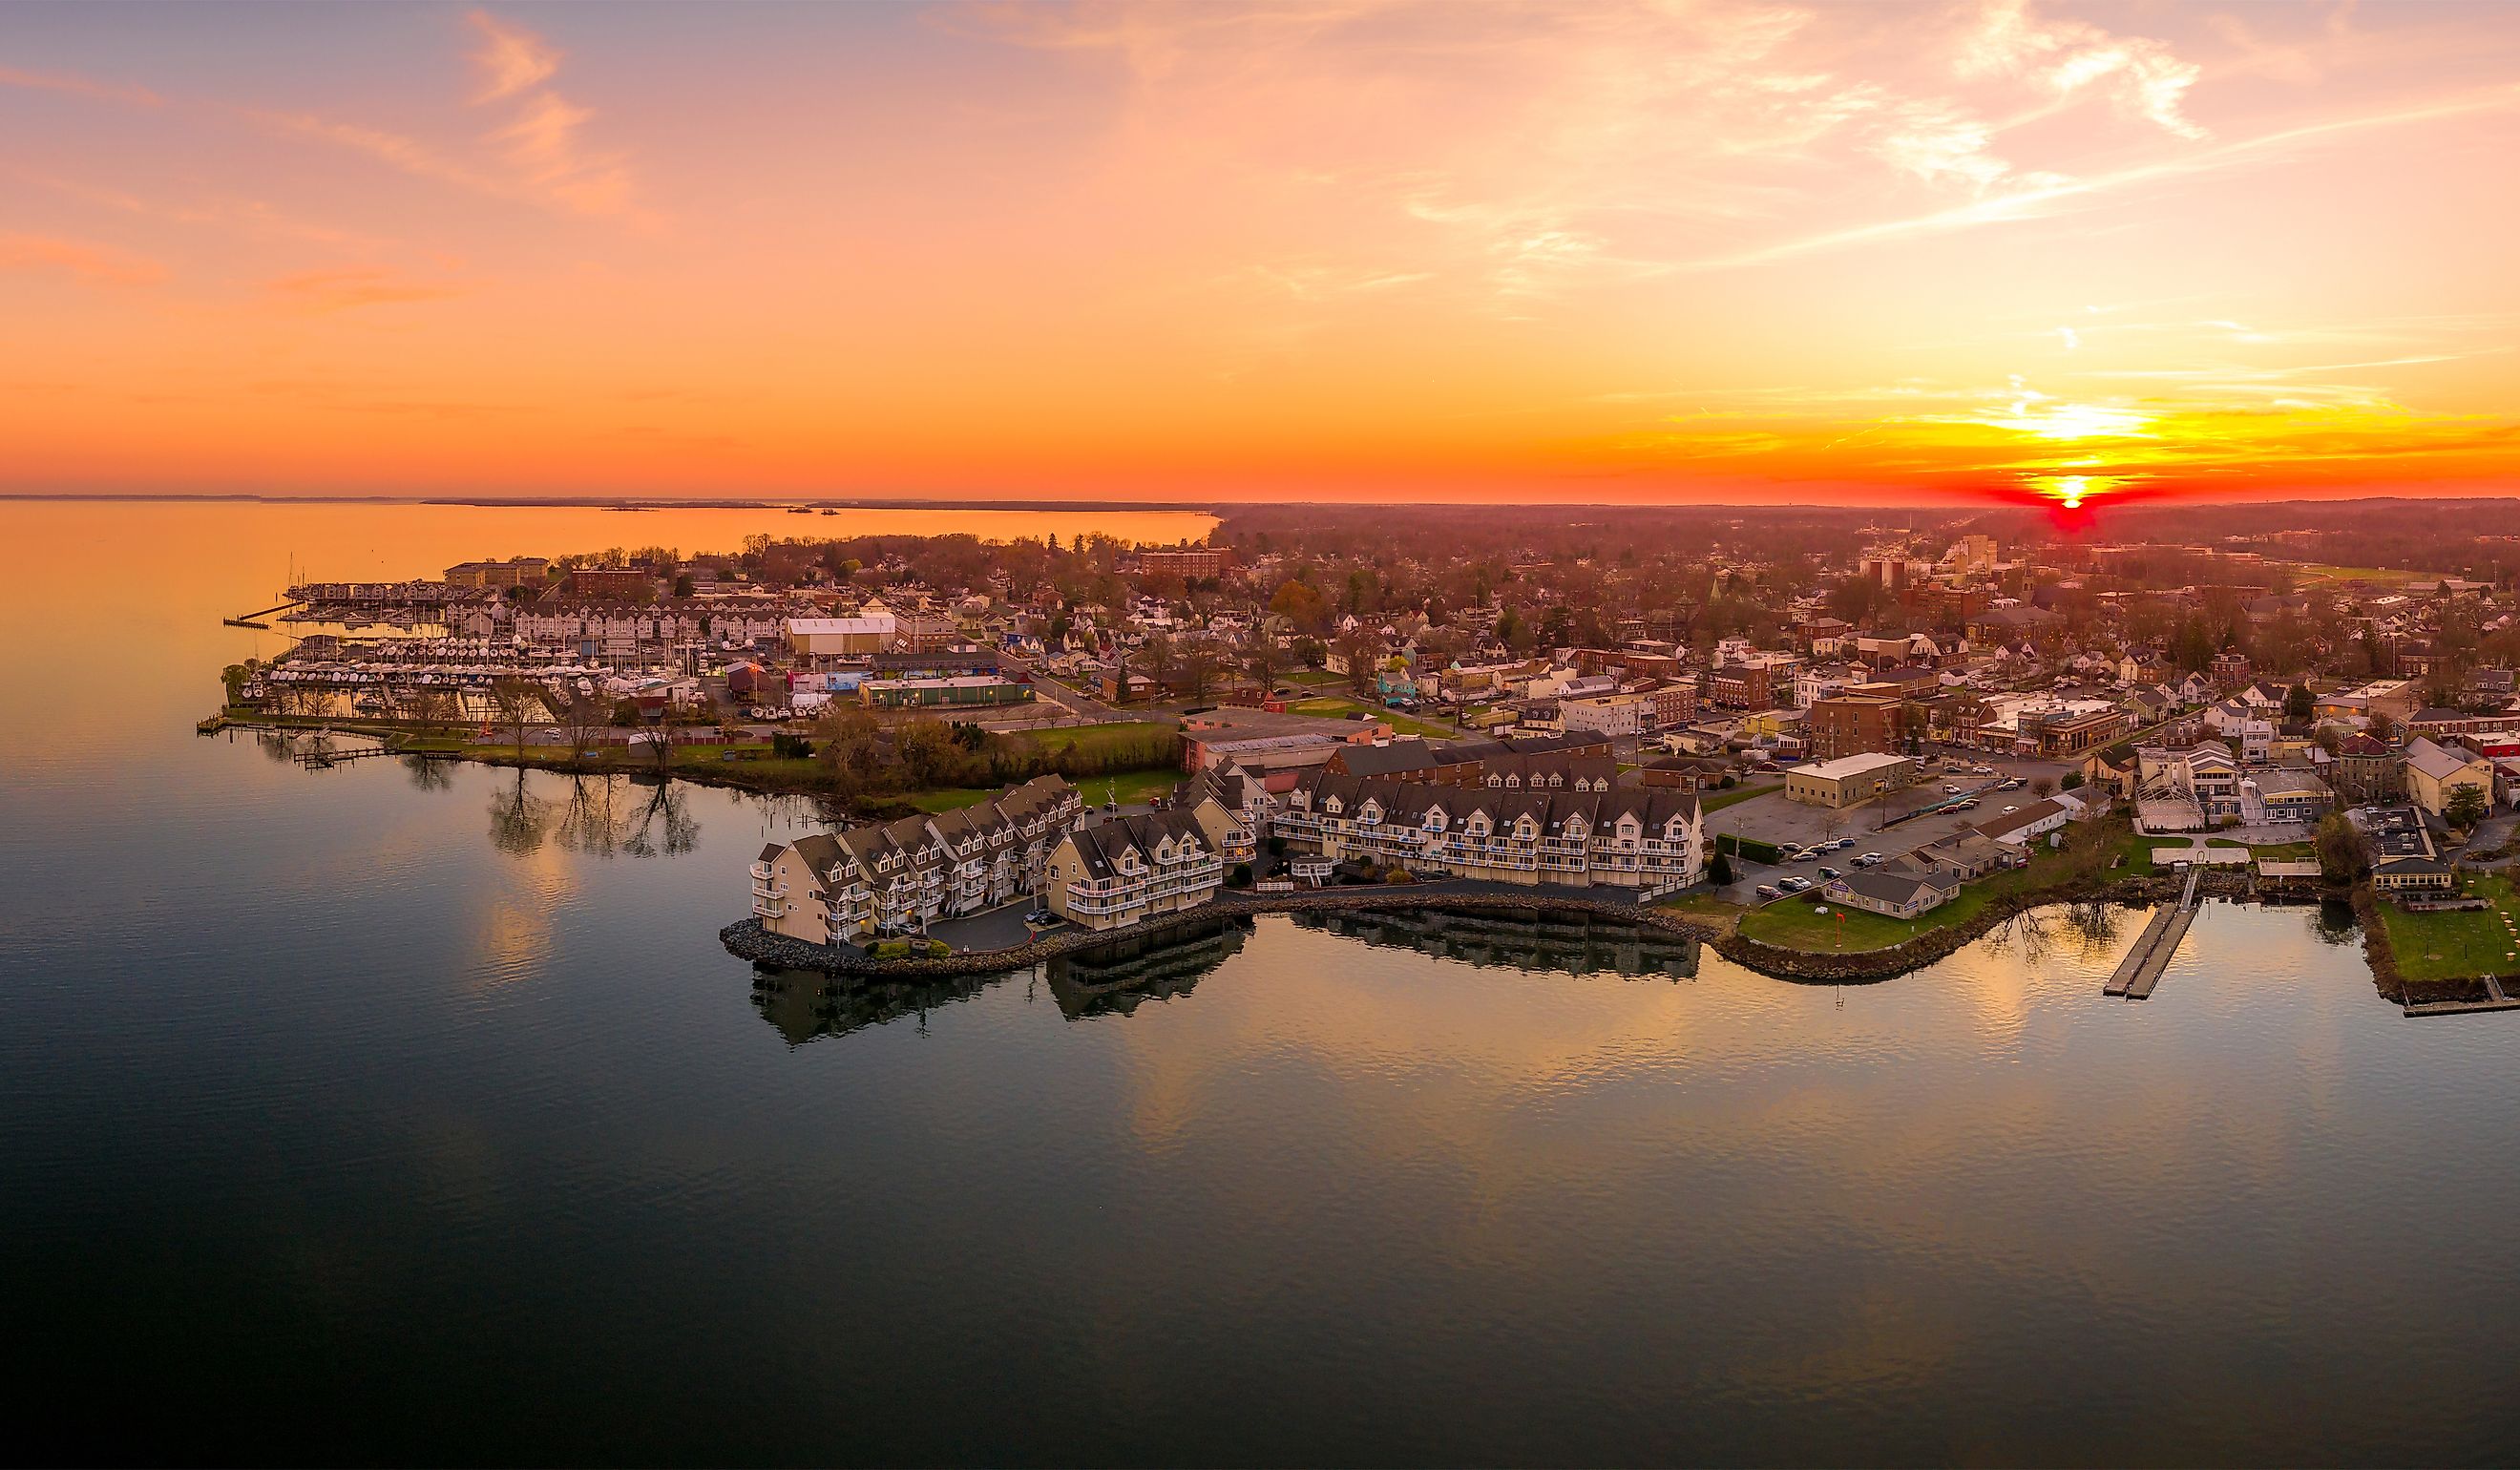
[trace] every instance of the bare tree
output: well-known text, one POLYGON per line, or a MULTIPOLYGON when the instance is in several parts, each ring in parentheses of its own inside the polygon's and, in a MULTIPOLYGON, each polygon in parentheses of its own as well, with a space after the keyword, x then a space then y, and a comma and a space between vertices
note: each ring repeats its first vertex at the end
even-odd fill
POLYGON ((1279 646, 1279 626, 1282 621, 1276 614, 1264 614, 1255 618, 1245 633, 1240 652, 1242 665, 1258 685, 1263 698, 1273 690, 1275 674, 1282 665, 1283 652, 1279 646))
POLYGON ((1379 640, 1364 623, 1341 633, 1336 642, 1336 650, 1347 665, 1346 674, 1351 690, 1362 695, 1374 688, 1375 665, 1380 649, 1379 640))
POLYGON ((525 745, 526 728, 545 707, 540 688, 529 680, 514 677, 495 679, 488 692, 497 720, 509 735, 508 742, 521 758, 525 745))
POLYGON ((2044 799, 2053 794, 2057 787, 2054 778, 2043 775, 2030 781, 2029 789, 2034 796, 2044 799))
MULTIPOLYGON (((1158 633, 1148 639, 1139 653, 1140 666, 1154 685, 1154 697, 1163 697, 1169 692, 1179 668, 1179 651, 1170 636, 1158 633)), ((1124 664, 1119 697, 1124 703, 1128 696, 1124 664)))
POLYGON ((571 690, 564 706, 562 726, 568 739, 572 759, 582 760, 599 741, 611 723, 611 709, 599 693, 587 690, 571 690))
POLYGON ((414 717, 427 727, 442 731, 454 724, 462 715, 462 699, 458 691, 450 689, 428 688, 419 691, 414 703, 414 717))
POLYGON ((670 768, 675 747, 674 729, 669 720, 660 720, 641 733, 646 736, 644 743, 657 770, 661 772, 670 768))
POLYGON ((1179 650, 1180 682, 1184 694, 1192 701, 1202 700, 1213 687, 1220 665, 1217 648, 1211 640, 1201 638, 1186 641, 1179 650))

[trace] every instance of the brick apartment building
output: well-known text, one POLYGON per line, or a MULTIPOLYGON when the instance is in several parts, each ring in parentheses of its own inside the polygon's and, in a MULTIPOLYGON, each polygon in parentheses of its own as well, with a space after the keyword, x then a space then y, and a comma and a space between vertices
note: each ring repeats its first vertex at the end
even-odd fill
POLYGON ((1824 761, 1857 754, 1898 752, 1909 724, 1906 701, 1895 698, 1859 695, 1842 695, 1816 700, 1810 707, 1806 729, 1811 757, 1824 761))
POLYGON ((1177 575, 1188 581, 1216 578, 1222 575, 1225 565, 1225 554, 1216 548, 1191 548, 1150 550, 1140 553, 1138 559, 1142 573, 1148 576, 1177 575))
POLYGON ((1739 709, 1762 710, 1777 707, 1781 692, 1789 703, 1791 676, 1799 661, 1787 655, 1762 654, 1715 668, 1710 690, 1710 701, 1717 706, 1739 709))

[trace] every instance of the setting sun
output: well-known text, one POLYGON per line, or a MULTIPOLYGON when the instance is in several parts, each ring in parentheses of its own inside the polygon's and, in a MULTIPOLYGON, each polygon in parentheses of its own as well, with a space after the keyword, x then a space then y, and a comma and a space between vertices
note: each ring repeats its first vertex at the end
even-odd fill
POLYGON ((0 12, 0 336, 14 366, 0 446, 9 490, 1023 496, 1049 499, 1930 500, 2020 489, 2070 447, 2107 481, 2217 497, 2492 490, 2512 482, 2520 281, 2508 268, 2520 32, 2497 7, 2193 9, 1986 1, 1930 9, 1765 5, 1236 9, 1121 2, 1107 5, 731 7, 492 8, 164 9, 147 46, 114 7, 0 12))

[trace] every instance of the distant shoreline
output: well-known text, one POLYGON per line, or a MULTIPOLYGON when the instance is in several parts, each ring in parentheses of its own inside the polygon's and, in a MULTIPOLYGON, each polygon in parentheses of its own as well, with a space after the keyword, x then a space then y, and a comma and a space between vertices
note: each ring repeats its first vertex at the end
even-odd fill
POLYGON ((849 510, 1089 512, 1162 512, 1216 514, 1222 505, 1164 502, 973 500, 940 501, 886 499, 711 500, 707 499, 640 500, 617 498, 465 497, 146 493, 0 493, 0 502, 78 503, 338 505, 416 506, 485 509, 579 509, 616 511, 729 510, 787 511, 795 508, 849 510))
MULTIPOLYGON (((1951 498, 1912 502, 1682 501, 1581 502, 1551 500, 1452 501, 1279 499, 1263 500, 1150 501, 1007 499, 827 498, 645 499, 618 497, 450 496, 132 492, 0 492, 0 503, 217 503, 436 506, 483 509, 703 510, 786 510, 793 509, 1123 512, 1171 512, 1222 515, 1234 511, 1313 507, 1347 510, 1397 507, 1432 511, 1736 512, 1741 512, 1886 511, 1960 515, 2022 508, 1951 498)), ((2145 510, 2225 508, 2255 512, 2306 506, 2324 510, 2362 505, 2510 505, 2510 495, 2454 496, 2380 495, 2148 502, 2145 510)))

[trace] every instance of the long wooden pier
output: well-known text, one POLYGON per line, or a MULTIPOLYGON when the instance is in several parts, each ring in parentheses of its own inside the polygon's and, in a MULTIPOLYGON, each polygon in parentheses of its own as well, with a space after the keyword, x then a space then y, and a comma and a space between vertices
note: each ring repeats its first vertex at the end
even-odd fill
POLYGON ((301 605, 296 600, 291 599, 267 608, 221 619, 226 626, 262 630, 268 630, 269 624, 263 619, 301 605))
POLYGON ((2191 866, 2182 896, 2176 907, 2156 911, 2134 945, 2130 948, 2102 992, 2106 996, 2138 1000, 2148 999, 2187 933, 2195 915, 2196 894, 2202 867, 2191 866))

